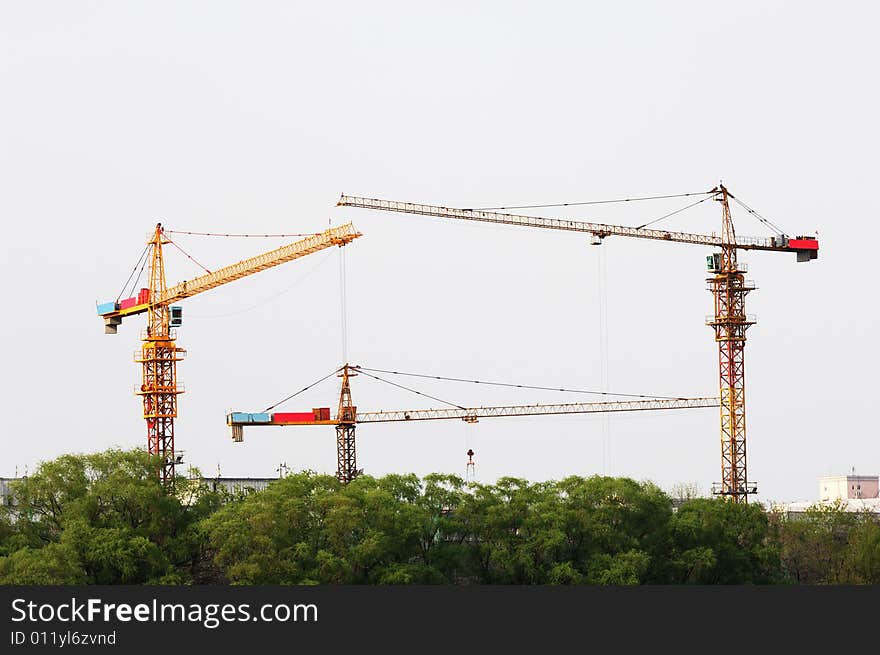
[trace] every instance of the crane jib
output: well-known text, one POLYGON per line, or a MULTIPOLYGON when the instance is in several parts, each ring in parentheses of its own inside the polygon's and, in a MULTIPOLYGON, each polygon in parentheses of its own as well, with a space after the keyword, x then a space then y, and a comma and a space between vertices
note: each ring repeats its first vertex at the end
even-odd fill
POLYGON ((116 302, 108 302, 97 305, 97 314, 106 319, 117 320, 121 318, 146 312, 153 305, 167 305, 261 271, 335 245, 344 245, 361 236, 350 222, 258 255, 227 266, 171 287, 160 294, 152 294, 148 289, 144 289, 135 297, 116 302))
MULTIPOLYGON (((351 207, 464 220, 588 233, 600 239, 610 236, 622 236, 720 247, 725 244, 721 236, 613 225, 564 219, 539 217, 480 210, 454 208, 424 204, 342 195, 337 205, 351 207)), ((790 238, 784 235, 768 237, 735 237, 735 246, 740 249, 799 253, 798 261, 805 261, 817 258, 818 240, 813 236, 790 238)))
MULTIPOLYGON (((355 422, 362 423, 451 419, 470 420, 484 418, 617 412, 719 407, 719 397, 699 397, 694 398, 660 399, 582 403, 541 404, 464 408, 401 410, 377 412, 357 412, 355 422)), ((340 421, 330 417, 330 408, 315 408, 310 412, 260 413, 232 412, 227 415, 227 424, 231 426, 283 426, 336 425, 340 421)))

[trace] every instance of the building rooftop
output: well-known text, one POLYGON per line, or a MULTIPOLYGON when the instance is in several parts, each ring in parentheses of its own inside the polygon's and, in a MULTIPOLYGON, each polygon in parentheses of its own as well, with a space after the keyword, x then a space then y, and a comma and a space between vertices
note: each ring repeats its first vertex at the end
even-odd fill
POLYGON ((803 513, 808 509, 814 507, 831 507, 839 503, 841 508, 845 511, 850 512, 857 512, 868 511, 876 514, 880 514, 880 498, 841 498, 828 501, 801 501, 786 503, 776 503, 771 506, 771 510, 794 513, 803 513))

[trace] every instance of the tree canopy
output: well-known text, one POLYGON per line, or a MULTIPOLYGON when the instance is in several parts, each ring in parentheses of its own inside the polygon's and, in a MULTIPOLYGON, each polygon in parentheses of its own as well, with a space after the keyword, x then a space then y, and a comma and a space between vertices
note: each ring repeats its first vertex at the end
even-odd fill
POLYGON ((215 491, 195 480, 179 478, 171 494, 158 483, 156 460, 141 452, 112 450, 88 455, 66 455, 42 464, 34 474, 13 484, 12 505, 0 509, 0 584, 586 584, 609 585, 658 584, 880 584, 880 525, 871 515, 848 513, 840 506, 813 508, 798 520, 768 513, 758 504, 745 505, 691 496, 674 509, 671 497, 652 483, 598 475, 535 483, 508 476, 490 484, 466 483, 460 477, 448 474, 361 476, 344 486, 331 476, 302 471, 274 481, 265 491, 232 495, 215 491))

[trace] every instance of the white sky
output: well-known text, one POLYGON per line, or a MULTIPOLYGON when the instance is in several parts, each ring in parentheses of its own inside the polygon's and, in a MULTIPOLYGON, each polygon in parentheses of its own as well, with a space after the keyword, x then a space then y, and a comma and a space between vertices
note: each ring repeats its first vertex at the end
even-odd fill
MULTIPOLYGON (((880 202, 872 191, 878 172, 877 12, 867 3, 750 2, 568 3, 9 2, 0 3, 0 211, 3 217, 4 363, 0 477, 64 453, 144 445, 144 428, 133 388, 140 374, 132 360, 144 318, 126 321, 116 336, 106 336, 93 304, 116 297, 157 219, 173 230, 303 233, 352 219, 365 236, 347 248, 350 361, 364 366, 529 384, 601 389, 603 356, 611 391, 706 396, 717 392, 717 349, 703 318, 711 311, 702 247, 618 239, 590 248, 587 236, 334 208, 340 192, 461 207, 563 202, 706 190, 722 179, 732 192, 792 234, 820 230, 820 260, 796 265, 794 255, 745 254, 758 290, 748 298, 748 310, 759 317, 747 344, 749 478, 759 482, 762 500, 813 499, 820 474, 880 472, 880 443, 875 420, 878 360, 873 238, 880 202), (607 349, 599 332, 607 321, 607 349)), ((326 374, 341 363, 338 251, 311 256, 188 300, 178 342, 190 352, 179 373, 187 388, 177 425, 178 447, 206 474, 271 476, 281 460, 294 469, 335 470, 334 431, 325 428, 251 430, 242 444, 232 444, 223 417, 228 410, 257 411, 326 374)), ((358 464, 371 473, 448 471, 463 474, 467 447, 475 448, 478 480, 514 475, 534 480, 604 473, 708 488, 720 475, 716 409, 610 417, 535 418, 359 427, 358 464)), ((577 401, 581 397, 399 381, 463 404, 577 401)), ((211 269, 279 243, 181 237, 178 242, 211 269)), ((686 204, 680 200, 615 209, 603 206, 550 214, 635 225, 686 204)), ((358 377, 354 397, 361 409, 418 408, 437 404, 358 377)), ((719 229, 719 206, 707 203, 664 224, 705 233, 719 229)), ((335 404, 335 385, 331 382, 281 408, 290 411, 335 404)), ((172 250, 169 282, 192 277, 199 271, 172 250)), ((740 235, 767 235, 767 229, 733 207, 740 235)))

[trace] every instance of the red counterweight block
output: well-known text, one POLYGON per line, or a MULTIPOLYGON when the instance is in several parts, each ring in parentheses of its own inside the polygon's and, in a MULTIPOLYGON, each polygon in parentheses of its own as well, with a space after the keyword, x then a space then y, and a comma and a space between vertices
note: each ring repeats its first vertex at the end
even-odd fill
POLYGON ((817 239, 809 238, 800 238, 796 239, 789 239, 788 244, 789 248, 795 249, 814 250, 818 250, 819 245, 817 239))
POLYGON ((314 422, 316 419, 314 412, 286 412, 284 413, 274 413, 272 417, 272 422, 275 423, 298 422, 314 422))

